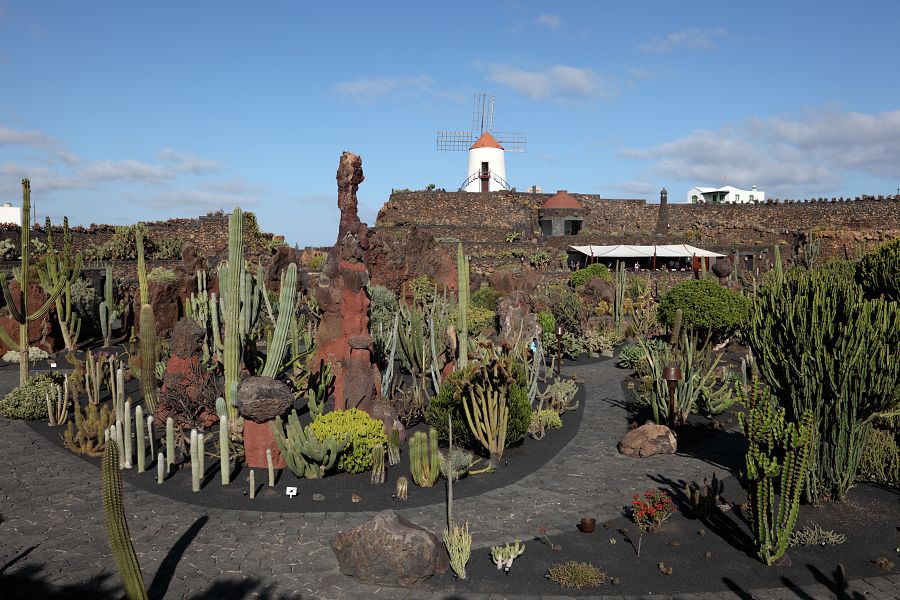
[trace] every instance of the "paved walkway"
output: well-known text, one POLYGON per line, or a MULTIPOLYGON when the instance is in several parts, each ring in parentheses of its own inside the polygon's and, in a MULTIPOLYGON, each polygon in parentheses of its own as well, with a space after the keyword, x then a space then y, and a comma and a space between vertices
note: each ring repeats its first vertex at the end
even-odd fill
MULTIPOLYGON (((327 541, 336 533, 368 520, 374 513, 268 513, 220 510, 182 504, 127 486, 125 503, 132 535, 152 598, 217 598, 240 597, 276 598, 461 598, 483 600, 497 596, 367 586, 342 575, 327 541)), ((587 403, 578 434, 560 454, 531 475, 508 487, 454 502, 454 517, 471 521, 478 549, 517 538, 531 539, 540 523, 547 524, 551 535, 567 529, 583 514, 594 514, 601 521, 617 517, 631 494, 655 485, 651 477, 663 472, 697 480, 710 474, 710 464, 683 455, 634 460, 620 456, 615 447, 627 415, 622 407, 621 373, 609 362, 572 369, 587 385, 587 403)), ((51 586, 76 588, 71 597, 117 596, 119 582, 104 533, 99 470, 33 434, 24 424, 0 418, 0 454, 3 458, 0 493, 0 576, 19 576, 51 586)), ((684 595, 674 597, 700 599, 747 598, 835 598, 824 586, 810 586, 802 591, 780 590, 684 595)), ((896 598, 891 590, 900 589, 900 576, 852 581, 847 598, 896 598)), ((397 511, 410 520, 435 532, 444 529, 445 505, 439 504, 397 511)), ((7 580, 0 589, 0 599, 5 598, 17 584, 7 580)))

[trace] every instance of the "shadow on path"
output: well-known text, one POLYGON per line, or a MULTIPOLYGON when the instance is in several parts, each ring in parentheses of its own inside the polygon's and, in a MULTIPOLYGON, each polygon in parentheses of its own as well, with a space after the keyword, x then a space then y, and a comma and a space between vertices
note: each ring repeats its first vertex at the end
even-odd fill
POLYGON ((178 565, 186 550, 209 519, 206 514, 196 520, 185 532, 171 548, 157 570, 148 590, 148 595, 152 598, 164 598, 178 565))

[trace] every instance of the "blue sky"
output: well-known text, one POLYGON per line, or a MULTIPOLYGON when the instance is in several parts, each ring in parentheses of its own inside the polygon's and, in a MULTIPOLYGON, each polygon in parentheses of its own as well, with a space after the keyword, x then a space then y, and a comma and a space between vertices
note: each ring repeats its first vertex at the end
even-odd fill
POLYGON ((20 202, 19 180, 30 176, 38 218, 118 224, 197 215, 238 205, 257 213, 262 227, 302 246, 333 244, 337 223, 334 173, 344 149, 362 154, 366 179, 360 190, 361 216, 371 224, 393 188, 458 187, 466 177, 465 152, 436 152, 435 132, 469 128, 474 93, 489 92, 496 96, 495 129, 527 132, 528 153, 507 156, 507 179, 520 190, 532 185, 621 198, 656 198, 664 185, 678 202, 692 185, 757 185, 771 196, 794 197, 893 193, 900 185, 900 2, 593 2, 311 3, 289 2, 0 2, 0 201, 20 202))

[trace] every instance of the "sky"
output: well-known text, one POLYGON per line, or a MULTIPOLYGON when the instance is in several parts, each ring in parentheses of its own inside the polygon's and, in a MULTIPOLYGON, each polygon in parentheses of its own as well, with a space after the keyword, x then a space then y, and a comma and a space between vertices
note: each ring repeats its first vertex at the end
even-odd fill
POLYGON ((667 187, 670 201, 682 202, 693 185, 757 187, 771 197, 794 198, 896 193, 900 185, 900 1, 619 2, 296 2, 164 1, 160 2, 0 0, 0 202, 21 203, 21 178, 30 177, 37 220, 122 224, 201 215, 238 206, 256 213, 261 227, 301 246, 333 245, 337 230, 335 173, 342 150, 361 154, 366 179, 359 191, 361 218, 371 224, 393 189, 458 188, 466 178, 466 153, 436 151, 437 131, 470 129, 474 93, 495 96, 494 130, 525 132, 528 152, 506 156, 509 185, 657 201, 660 188, 667 187))

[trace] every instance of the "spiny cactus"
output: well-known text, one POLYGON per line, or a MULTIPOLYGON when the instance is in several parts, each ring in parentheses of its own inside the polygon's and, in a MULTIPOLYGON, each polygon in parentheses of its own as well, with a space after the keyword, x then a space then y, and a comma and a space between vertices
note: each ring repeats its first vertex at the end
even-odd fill
POLYGON ((813 416, 811 411, 804 412, 799 423, 785 421, 785 409, 774 407, 767 390, 763 390, 757 380, 745 399, 747 414, 739 414, 740 427, 748 442, 744 468, 740 474, 747 493, 750 512, 750 523, 758 556, 766 565, 771 565, 783 555, 789 545, 799 509, 800 498, 809 464, 813 432, 813 416))
POLYGON ((144 401, 148 408, 148 412, 155 413, 157 402, 156 364, 159 359, 156 332, 156 321, 152 304, 146 303, 141 306, 140 317, 140 330, 141 372, 140 382, 144 397, 144 401))
POLYGON ((399 431, 396 429, 392 429, 388 437, 388 454, 389 464, 393 466, 399 464, 400 460, 400 450, 399 431))
POLYGON ((685 484, 684 489, 684 493, 688 500, 694 515, 703 520, 707 519, 717 508, 721 501, 720 496, 724 489, 724 483, 718 479, 715 471, 710 482, 704 477, 702 487, 694 481, 689 484, 685 484))
POLYGON ((191 462, 190 460, 192 479, 192 491, 196 493, 200 491, 201 487, 202 470, 201 463, 201 459, 202 451, 200 445, 198 431, 192 428, 190 436, 190 450, 191 462))
POLYGON ((519 540, 515 540, 515 542, 502 545, 491 546, 490 549, 492 561, 494 562, 498 570, 502 569, 508 573, 515 559, 524 553, 526 547, 519 540))
POLYGON ((71 295, 71 286, 79 277, 82 266, 82 257, 81 252, 73 256, 71 233, 68 227, 68 219, 64 216, 63 225, 63 250, 59 254, 54 247, 50 218, 46 217, 45 228, 47 235, 47 250, 44 268, 38 272, 42 287, 48 292, 56 288, 60 280, 64 280, 64 291, 55 299, 56 315, 65 348, 70 351, 74 349, 80 334, 81 322, 73 307, 71 295))
POLYGON ((401 476, 397 479, 396 486, 396 490, 395 494, 397 499, 404 500, 408 500, 408 481, 405 476, 401 476))
POLYGON ((135 409, 135 419, 136 433, 135 437, 137 449, 137 460, 138 472, 141 473, 145 471, 145 460, 146 456, 145 439, 143 411, 142 406, 137 406, 135 409))
POLYGON ((371 483, 376 484, 381 484, 385 482, 385 450, 382 444, 377 444, 372 447, 373 459, 373 467, 371 475, 371 483))
POLYGON ((421 431, 414 432, 409 444, 410 468, 414 483, 422 487, 433 487, 437 480, 440 473, 440 461, 441 457, 438 445, 438 433, 434 428, 430 428, 428 433, 421 431))
POLYGON ((137 256, 137 268, 139 283, 140 298, 138 300, 138 305, 142 306, 150 303, 148 281, 145 263, 145 256, 143 240, 143 225, 139 223, 134 227, 137 256))
POLYGON ((462 244, 458 242, 457 253, 457 274, 458 296, 458 319, 457 323, 458 349, 458 369, 463 369, 467 367, 468 351, 468 311, 470 294, 469 263, 468 257, 464 256, 462 244))
POLYGON ((65 424, 68 418, 68 378, 66 376, 63 387, 56 384, 52 385, 51 391, 47 392, 46 397, 49 426, 57 426, 65 424))
POLYGON ((325 472, 333 467, 339 454, 346 448, 350 440, 349 436, 345 436, 341 442, 331 436, 320 442, 310 426, 302 427, 297 414, 294 409, 289 416, 287 425, 284 424, 280 416, 276 417, 273 427, 275 440, 288 467, 296 476, 313 479, 323 477, 325 472))
POLYGON ((626 288, 627 280, 624 262, 617 260, 616 269, 616 282, 615 291, 614 314, 615 323, 617 331, 621 332, 623 328, 624 320, 626 297, 626 288))
POLYGON ((113 323, 119 316, 114 296, 113 275, 112 267, 107 265, 104 283, 104 300, 100 303, 99 308, 101 331, 104 341, 104 346, 108 347, 112 345, 112 331, 113 323))
POLYGON ((123 505, 121 478, 118 467, 119 462, 118 449, 115 441, 110 440, 104 451, 102 465, 103 499, 107 537, 121 577, 127 600, 144 600, 148 598, 139 563, 132 542, 123 505))
POLYGON ((506 445, 506 437, 508 421, 508 408, 503 388, 496 388, 492 385, 490 379, 486 379, 482 382, 476 383, 470 393, 463 397, 463 407, 469 427, 475 437, 490 454, 491 465, 497 465, 506 445))
POLYGON ((74 404, 74 422, 69 421, 64 437, 66 447, 78 454, 84 454, 95 457, 103 455, 105 447, 105 431, 115 422, 107 404, 98 409, 97 405, 87 404, 86 415, 82 411, 81 405, 77 400, 74 404))
MULTIPOLYGON (((271 343, 268 347, 268 352, 262 373, 263 377, 275 377, 284 368, 284 358, 286 354, 290 325, 293 318, 293 308, 295 304, 297 289, 297 273, 296 264, 291 263, 282 274, 279 301, 279 313, 271 343)), ((264 299, 268 302, 267 296, 263 294, 264 299)))

